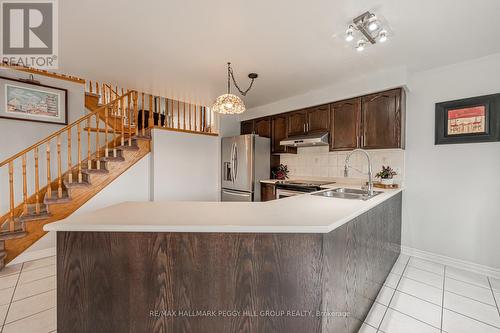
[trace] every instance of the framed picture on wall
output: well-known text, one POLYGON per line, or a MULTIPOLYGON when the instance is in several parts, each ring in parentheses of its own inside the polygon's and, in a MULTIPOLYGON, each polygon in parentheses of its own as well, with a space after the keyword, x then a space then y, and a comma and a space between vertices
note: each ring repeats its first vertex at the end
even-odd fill
POLYGON ((43 85, 38 83, 2 77, 0 75, 0 118, 48 123, 63 125, 68 125, 67 90, 60 88, 43 85))
POLYGON ((469 143, 499 141, 500 114, 500 94, 495 94, 439 103, 436 104, 435 115, 436 119, 435 128, 435 144, 469 143))

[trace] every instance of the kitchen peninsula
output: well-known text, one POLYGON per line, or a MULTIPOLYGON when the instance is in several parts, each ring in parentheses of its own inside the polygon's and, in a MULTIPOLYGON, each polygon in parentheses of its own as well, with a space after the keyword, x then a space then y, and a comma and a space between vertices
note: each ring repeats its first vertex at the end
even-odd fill
POLYGON ((128 202, 47 225, 44 230, 57 232, 58 332, 357 332, 400 252, 402 190, 388 190, 366 201, 323 197, 307 194, 268 202, 128 202))

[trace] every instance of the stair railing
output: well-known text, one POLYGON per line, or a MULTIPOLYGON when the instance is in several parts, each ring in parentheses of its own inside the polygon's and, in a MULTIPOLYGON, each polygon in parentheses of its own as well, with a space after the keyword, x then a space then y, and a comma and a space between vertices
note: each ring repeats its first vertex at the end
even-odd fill
POLYGON ((101 158, 116 157, 118 146, 132 146, 132 136, 139 134, 138 129, 133 123, 137 123, 139 94, 135 91, 129 91, 52 134, 0 163, 0 170, 7 167, 9 200, 8 213, 0 218, 0 222, 3 227, 8 220, 8 232, 18 231, 19 227, 16 223, 16 218, 28 212, 28 206, 32 205, 34 213, 39 215, 44 193, 47 198, 61 199, 63 195, 63 182, 72 183, 83 183, 82 171, 86 169, 101 169, 101 158), (34 185, 29 187, 33 190, 28 191, 28 174, 30 174, 34 185), (41 175, 41 162, 45 157, 45 175, 41 175), (27 169, 29 157, 32 157, 32 168, 27 169), (22 178, 22 182, 15 181, 15 173, 22 178), (66 150, 66 157, 63 165, 63 150, 66 150), (16 196, 21 203, 16 207, 16 196), (74 164, 73 160, 73 156, 77 158, 74 164), (20 166, 21 170, 15 170, 20 166))
MULTIPOLYGON (((138 102, 139 112, 139 120, 138 127, 143 136, 146 128, 154 127, 187 132, 196 133, 212 134, 217 135, 216 126, 216 116, 212 110, 205 106, 193 103, 150 94, 142 92, 138 92, 140 97, 138 102)), ((124 88, 114 87, 110 84, 88 81, 87 88, 87 92, 98 95, 100 104, 105 104, 128 91, 124 88)))

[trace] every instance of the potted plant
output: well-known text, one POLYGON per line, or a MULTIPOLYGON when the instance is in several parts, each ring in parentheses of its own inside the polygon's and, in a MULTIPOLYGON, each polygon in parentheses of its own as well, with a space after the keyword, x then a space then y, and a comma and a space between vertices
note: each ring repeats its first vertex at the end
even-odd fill
POLYGON ((286 165, 280 164, 280 165, 272 170, 272 174, 274 178, 280 180, 284 180, 288 178, 288 175, 289 171, 286 165))
POLYGON ((393 177, 398 173, 389 166, 382 166, 382 170, 375 175, 377 176, 375 177, 380 178, 382 186, 383 185, 393 185, 393 177))

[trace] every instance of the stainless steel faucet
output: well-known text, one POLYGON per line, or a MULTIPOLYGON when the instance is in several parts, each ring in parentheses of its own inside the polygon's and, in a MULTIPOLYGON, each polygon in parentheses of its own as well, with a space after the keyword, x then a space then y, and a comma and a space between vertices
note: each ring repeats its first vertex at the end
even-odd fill
POLYGON ((373 182, 372 165, 370 156, 367 151, 366 151, 362 149, 355 149, 352 151, 346 156, 344 170, 344 177, 348 177, 349 173, 348 172, 349 168, 353 168, 349 165, 349 160, 351 156, 352 155, 357 152, 361 152, 362 153, 367 157, 368 165, 368 185, 367 190, 369 195, 373 195, 373 182))

